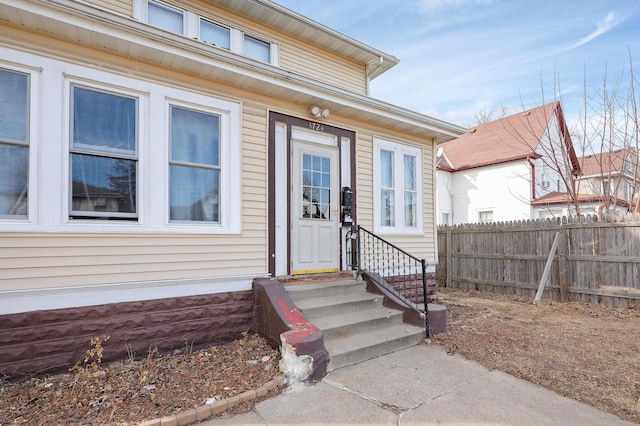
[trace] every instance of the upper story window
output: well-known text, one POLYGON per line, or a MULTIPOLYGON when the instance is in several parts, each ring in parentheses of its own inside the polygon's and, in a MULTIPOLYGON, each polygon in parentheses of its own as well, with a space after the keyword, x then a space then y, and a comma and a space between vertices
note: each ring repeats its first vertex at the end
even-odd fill
POLYGON ((80 218, 112 218, 129 219, 137 217, 137 99, 132 97, 77 85, 71 85, 71 133, 70 153, 71 181, 71 197, 70 216, 80 218))
POLYGON ((242 31, 229 27, 188 10, 183 10, 157 0, 136 0, 136 15, 141 19, 152 25, 174 33, 183 35, 191 39, 195 39, 271 65, 278 65, 278 45, 246 34, 242 31))
POLYGON ((374 172, 378 175, 374 177, 376 214, 375 223, 377 232, 398 233, 413 233, 422 232, 422 193, 420 189, 422 184, 421 149, 386 141, 376 138, 375 147, 374 172))
POLYGON ((251 36, 244 34, 244 55, 251 58, 267 63, 270 63, 271 59, 271 44, 251 36))
POLYGON ((231 30, 228 28, 223 26, 201 18, 200 21, 200 40, 207 43, 212 44, 218 47, 229 49, 231 48, 231 30))
POLYGON ((20 217, 26 217, 28 212, 29 143, 30 111, 30 76, 25 73, 0 68, 0 218, 5 217, 13 218, 20 217))
POLYGON ((603 196, 607 196, 611 195, 611 191, 608 179, 604 179, 602 182, 602 194, 603 196))
POLYGON ((184 26, 184 13, 183 11, 156 1, 149 0, 148 3, 147 15, 148 23, 150 24, 178 34, 183 34, 184 26))

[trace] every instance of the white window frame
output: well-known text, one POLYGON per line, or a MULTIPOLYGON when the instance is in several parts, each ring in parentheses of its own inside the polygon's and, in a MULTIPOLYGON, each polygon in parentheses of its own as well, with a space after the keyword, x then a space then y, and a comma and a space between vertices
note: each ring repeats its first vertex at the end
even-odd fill
MULTIPOLYGON (((146 124, 141 118, 147 116, 146 105, 146 93, 122 86, 95 81, 81 77, 68 75, 64 80, 65 96, 65 112, 64 117, 65 139, 63 144, 65 152, 63 164, 66 184, 62 191, 64 202, 63 214, 67 223, 90 223, 95 222, 102 224, 109 222, 117 223, 119 219, 134 223, 140 223, 144 209, 141 191, 144 180, 142 169, 143 165, 142 158, 142 139, 146 133, 146 124), (73 212, 72 207, 72 195, 71 154, 76 151, 72 144, 73 111, 72 106, 72 87, 79 87, 136 99, 136 147, 135 151, 136 171, 136 212, 132 214, 105 214, 97 213, 93 215, 88 212, 73 212), (91 216, 100 217, 109 221, 91 218, 91 216)), ((88 152, 86 149, 81 152, 88 152)))
POLYGON ((381 234, 423 234, 423 218, 424 214, 423 197, 423 152, 421 148, 400 143, 376 137, 374 137, 374 232, 381 234), (394 152, 394 177, 395 199, 395 216, 396 220, 394 226, 383 226, 380 210, 382 201, 380 195, 381 189, 380 158, 380 154, 382 150, 394 152), (417 207, 416 218, 417 222, 416 226, 408 226, 404 224, 404 178, 403 167, 405 155, 415 156, 416 162, 415 168, 416 172, 415 181, 417 197, 416 203, 417 207))
POLYGON ((445 211, 441 212, 441 225, 451 225, 451 212, 449 211, 445 211))
POLYGON ((241 231, 241 221, 242 213, 241 202, 242 180, 237 176, 241 176, 241 134, 240 130, 241 122, 240 104, 207 96, 193 94, 187 98, 185 96, 165 97, 165 115, 166 151, 165 174, 166 178, 164 195, 165 227, 177 229, 189 229, 194 231, 207 229, 221 233, 237 233, 241 231), (170 148, 170 110, 172 106, 218 115, 220 119, 219 128, 220 133, 219 160, 220 164, 219 191, 219 215, 219 222, 177 221, 170 220, 170 202, 169 198, 170 190, 169 176, 171 163, 170 148))
POLYGON ((490 209, 486 208, 488 209, 480 209, 477 211, 477 215, 478 223, 482 223, 483 224, 488 223, 492 223, 495 221, 494 216, 494 209, 490 209), (481 219, 481 215, 486 213, 490 213, 491 215, 491 220, 481 219))
POLYGON ((20 145, 27 147, 28 151, 28 158, 27 189, 28 193, 27 198, 27 215, 0 215, 0 223, 31 223, 37 221, 37 175, 38 165, 37 156, 38 148, 37 144, 38 138, 38 133, 39 112, 38 105, 41 68, 33 67, 0 61, 0 68, 7 71, 25 74, 28 76, 28 89, 27 98, 28 102, 27 135, 27 139, 26 143, 20 145))
POLYGON ((132 231, 158 233, 239 234, 242 230, 242 179, 237 177, 242 174, 241 149, 241 103, 187 90, 109 73, 91 71, 92 76, 98 76, 99 82, 76 75, 64 77, 65 109, 63 120, 65 131, 62 156, 63 184, 61 195, 61 225, 77 231, 96 232, 132 231), (72 83, 129 96, 138 96, 138 163, 137 192, 138 220, 101 220, 78 218, 70 219, 70 137, 70 89, 72 83), (223 170, 220 177, 220 219, 219 223, 175 222, 169 220, 169 104, 221 115, 220 130, 220 163, 223 170), (159 126, 150 123, 164 123, 159 126), (158 182, 164 182, 160 187, 158 182))
POLYGON ((182 28, 181 32, 175 34, 185 35, 188 26, 187 22, 189 19, 187 11, 183 9, 164 2, 160 0, 145 0, 144 5, 144 21, 157 28, 167 31, 173 32, 149 23, 149 18, 148 13, 149 7, 149 3, 154 3, 160 7, 179 12, 182 14, 182 28))
POLYGON ((229 50, 234 53, 247 57, 244 53, 244 40, 245 36, 253 38, 269 45, 269 52, 270 58, 269 62, 264 62, 256 59, 250 58, 257 61, 275 66, 279 66, 279 47, 277 43, 269 42, 262 37, 254 34, 250 34, 232 27, 225 23, 219 21, 212 17, 198 14, 192 11, 180 8, 164 2, 161 0, 134 0, 134 15, 138 20, 149 24, 148 15, 148 5, 150 1, 171 9, 183 12, 183 29, 181 35, 185 36, 191 39, 196 39, 210 46, 225 50, 229 50), (230 32, 230 48, 214 46, 201 40, 200 33, 200 25, 201 19, 225 28, 229 28, 230 32))

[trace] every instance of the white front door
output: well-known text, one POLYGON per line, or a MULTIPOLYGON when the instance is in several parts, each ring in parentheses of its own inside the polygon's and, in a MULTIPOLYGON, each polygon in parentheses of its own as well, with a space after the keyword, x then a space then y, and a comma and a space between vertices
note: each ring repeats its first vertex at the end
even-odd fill
POLYGON ((339 237, 340 233, 339 178, 339 152, 337 147, 304 142, 294 139, 292 144, 291 173, 291 196, 290 200, 291 214, 291 274, 304 274, 334 272, 339 271, 339 237))

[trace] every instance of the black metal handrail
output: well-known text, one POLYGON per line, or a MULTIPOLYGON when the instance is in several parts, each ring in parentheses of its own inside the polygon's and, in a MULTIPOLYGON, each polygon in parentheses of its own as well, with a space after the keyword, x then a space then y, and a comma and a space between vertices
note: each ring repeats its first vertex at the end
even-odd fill
POLYGON ((352 267, 356 268, 358 272, 366 275, 394 296, 397 300, 418 313, 425 320, 426 337, 430 339, 430 333, 428 319, 428 304, 430 300, 430 295, 427 287, 426 268, 426 263, 424 259, 419 259, 358 225, 355 231, 351 231, 347 237, 352 241, 351 250, 347 253, 352 267), (356 243, 353 248, 353 239, 356 243), (422 310, 420 304, 425 307, 422 310))

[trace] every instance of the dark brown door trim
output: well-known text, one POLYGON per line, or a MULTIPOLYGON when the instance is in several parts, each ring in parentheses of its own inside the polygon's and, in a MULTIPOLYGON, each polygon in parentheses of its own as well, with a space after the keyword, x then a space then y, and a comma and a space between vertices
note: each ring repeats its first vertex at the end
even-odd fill
MULTIPOLYGON (((276 261, 275 257, 276 247, 276 228, 275 224, 276 214, 275 183, 275 167, 276 163, 275 130, 277 122, 287 124, 287 152, 291 152, 291 126, 296 126, 338 136, 338 147, 341 155, 341 137, 347 137, 351 140, 350 149, 351 175, 349 179, 351 188, 354 194, 353 198, 352 211, 354 223, 356 223, 356 216, 357 212, 355 190, 355 154, 356 136, 355 132, 314 121, 295 117, 275 112, 269 112, 268 142, 268 263, 269 273, 275 277, 276 261)), ((290 209, 287 207, 287 230, 288 228, 287 259, 291 259, 290 234, 290 209)), ((287 157, 287 186, 290 187, 291 180, 290 165, 290 158, 287 157)), ((290 273, 290 265, 288 265, 286 273, 290 273)), ((290 200, 287 198, 287 206, 290 206, 290 200)))

